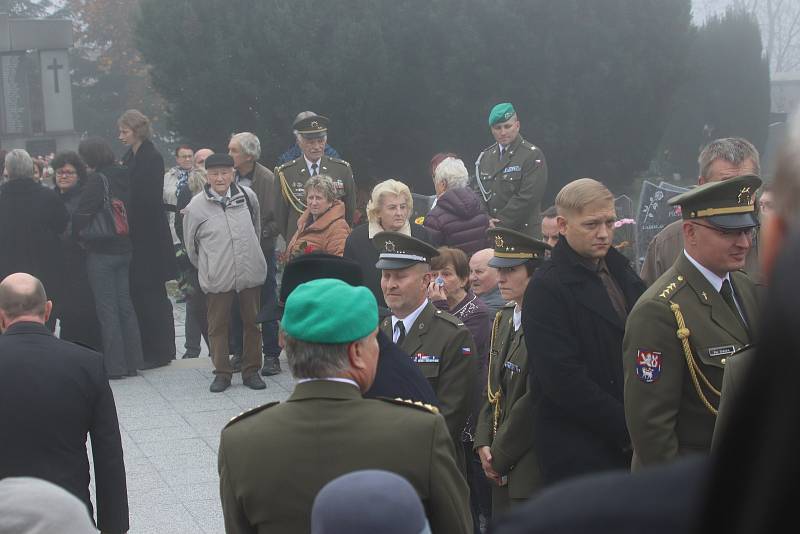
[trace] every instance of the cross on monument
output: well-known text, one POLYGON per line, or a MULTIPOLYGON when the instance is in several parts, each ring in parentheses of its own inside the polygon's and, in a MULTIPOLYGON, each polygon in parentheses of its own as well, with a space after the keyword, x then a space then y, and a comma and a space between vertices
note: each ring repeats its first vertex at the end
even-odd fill
POLYGON ((64 65, 58 63, 56 58, 54 57, 51 64, 46 67, 48 70, 52 70, 54 75, 54 87, 55 93, 60 93, 59 84, 58 70, 64 68, 64 65))

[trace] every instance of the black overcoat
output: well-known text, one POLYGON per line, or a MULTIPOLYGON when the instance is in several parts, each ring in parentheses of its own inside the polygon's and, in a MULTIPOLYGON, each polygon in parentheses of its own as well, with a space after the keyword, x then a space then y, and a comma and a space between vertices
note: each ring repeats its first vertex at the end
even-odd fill
POLYGON ((144 140, 135 154, 129 149, 121 162, 130 170, 130 201, 127 207, 131 242, 133 246, 133 255, 131 265, 131 275, 132 291, 140 287, 148 287, 161 284, 176 277, 177 269, 171 233, 169 229, 167 216, 163 203, 163 181, 165 172, 163 158, 150 140, 144 140))
POLYGON ((43 284, 48 295, 57 307, 63 290, 63 277, 64 263, 60 237, 67 227, 68 213, 57 193, 29 179, 14 179, 0 186, 0 280, 11 274, 18 272, 26 272, 38 278, 43 284))
MULTIPOLYGON (((625 323, 615 311, 600 278, 570 246, 565 239, 561 239, 553 250, 551 259, 535 272, 526 290, 522 318, 530 366, 531 390, 538 393, 534 415, 534 444, 546 484, 576 475, 617 468, 629 468, 630 448, 623 407, 622 345, 625 323)), ((606 256, 607 267, 624 294, 628 313, 646 286, 633 270, 624 256, 612 248, 606 256)))
POLYGON ((87 454, 87 432, 91 439, 97 501, 97 524, 101 531, 113 533, 127 532, 129 525, 126 479, 118 420, 113 395, 107 380, 101 355, 88 349, 54 337, 43 324, 31 322, 13 324, 0 338, 0 419, 3 431, 0 441, 0 478, 22 476, 41 478, 60 486, 82 500, 91 512, 89 487, 90 475, 87 454))

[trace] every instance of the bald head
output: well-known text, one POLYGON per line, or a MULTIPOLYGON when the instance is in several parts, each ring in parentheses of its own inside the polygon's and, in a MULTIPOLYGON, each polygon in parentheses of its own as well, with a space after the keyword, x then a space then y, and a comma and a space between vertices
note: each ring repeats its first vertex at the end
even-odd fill
POLYGON ((26 273, 17 273, 7 276, 0 284, 0 325, 4 330, 14 322, 29 321, 44 323, 47 319, 52 305, 47 299, 45 290, 41 282, 36 278, 26 273))
POLYGON ((213 155, 214 151, 208 148, 201 148, 195 152, 194 161, 195 167, 200 168, 204 168, 204 163, 208 156, 213 155))
POLYGON ((473 254, 469 261, 471 289, 479 296, 490 292, 496 288, 497 284, 497 269, 488 266, 489 260, 493 257, 494 253, 493 249, 489 248, 477 251, 473 254))

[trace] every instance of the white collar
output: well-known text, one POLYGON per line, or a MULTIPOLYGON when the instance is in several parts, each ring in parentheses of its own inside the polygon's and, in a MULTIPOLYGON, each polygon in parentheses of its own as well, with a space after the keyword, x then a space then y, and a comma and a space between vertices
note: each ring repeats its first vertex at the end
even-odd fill
POLYGON ((317 165, 317 174, 321 174, 322 170, 321 163, 321 157, 319 160, 315 161, 311 161, 307 159, 305 155, 303 155, 309 175, 311 175, 312 171, 311 167, 313 163, 317 165))
POLYGON ((332 377, 327 378, 309 378, 299 379, 296 383, 304 383, 318 381, 328 381, 344 383, 350 384, 354 386, 360 390, 359 386, 354 380, 346 378, 332 377))
POLYGON ((521 307, 516 303, 513 313, 513 320, 514 328, 515 332, 519 330, 521 326, 521 307))
MULTIPOLYGON (((406 335, 410 332, 416 320, 428 303, 427 297, 419 307, 410 314, 403 319, 402 320, 406 335)), ((392 315, 392 325, 393 333, 396 326, 397 322, 402 321, 394 315, 392 315)))
POLYGON ((730 277, 729 273, 726 273, 725 277, 720 277, 705 267, 696 260, 684 249, 684 253, 686 257, 703 275, 717 292, 719 292, 725 280, 729 280, 730 284, 730 277))
MULTIPOLYGON (((369 239, 373 239, 376 233, 385 231, 384 229, 377 220, 368 220, 368 233, 369 239)), ((399 231, 399 232, 409 236, 411 236, 411 230, 410 223, 407 219, 403 227, 399 231)))

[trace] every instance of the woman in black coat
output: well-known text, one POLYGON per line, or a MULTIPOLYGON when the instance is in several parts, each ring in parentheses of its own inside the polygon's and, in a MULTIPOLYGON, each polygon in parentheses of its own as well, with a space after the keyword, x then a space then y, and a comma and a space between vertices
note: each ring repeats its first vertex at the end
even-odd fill
POLYGON ((372 242, 372 237, 377 233, 383 231, 394 231, 403 233, 430 243, 431 239, 428 231, 422 226, 409 221, 409 217, 413 212, 413 202, 409 188, 404 183, 390 179, 376 185, 373 189, 367 207, 368 223, 354 228, 346 241, 343 256, 359 263, 363 272, 364 286, 372 291, 380 307, 386 307, 380 284, 381 272, 375 267, 379 255, 372 242))
POLYGON ((121 162, 129 168, 131 189, 128 213, 133 254, 130 277, 131 294, 139 323, 146 369, 168 365, 176 355, 174 323, 171 300, 167 297, 165 282, 176 278, 177 272, 174 247, 163 202, 164 161, 150 140, 150 122, 143 114, 135 110, 128 110, 118 119, 119 139, 129 147, 121 162))
MULTIPOLYGON (((64 296, 63 303, 59 308, 58 317, 60 321, 60 338, 77 342, 88 346, 99 352, 103 351, 101 332, 96 313, 95 304, 86 269, 86 251, 72 234, 71 220, 61 238, 64 260, 64 296)), ((51 164, 55 172, 54 177, 56 189, 71 219, 77 208, 86 183, 87 175, 86 165, 77 153, 70 151, 57 153, 51 164)))
MULTIPOLYGON (((13 149, 6 156, 4 165, 9 178, 0 188, 0 280, 13 273, 26 272, 36 277, 43 283, 49 300, 53 301, 56 312, 62 303, 64 260, 59 236, 66 230, 68 219, 68 214, 57 193, 32 180, 34 164, 27 152, 21 149, 13 149)), ((57 313, 53 313, 47 325, 53 330, 57 313)))

